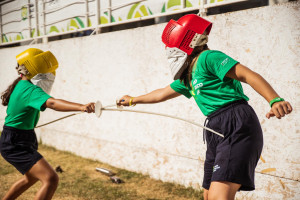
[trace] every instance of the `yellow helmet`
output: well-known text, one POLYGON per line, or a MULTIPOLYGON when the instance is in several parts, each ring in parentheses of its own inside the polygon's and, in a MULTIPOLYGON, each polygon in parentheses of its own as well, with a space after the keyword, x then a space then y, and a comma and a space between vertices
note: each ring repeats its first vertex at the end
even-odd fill
POLYGON ((35 48, 30 48, 16 56, 17 61, 19 65, 24 65, 27 70, 30 73, 25 76, 29 79, 30 79, 34 77, 36 75, 40 73, 55 73, 55 71, 58 67, 58 63, 54 55, 49 51, 43 52, 42 50, 35 48))

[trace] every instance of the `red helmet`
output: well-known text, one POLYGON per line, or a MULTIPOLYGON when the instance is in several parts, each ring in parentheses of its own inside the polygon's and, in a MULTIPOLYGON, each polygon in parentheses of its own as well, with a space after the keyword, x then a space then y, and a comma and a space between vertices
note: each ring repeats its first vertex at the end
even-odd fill
POLYGON ((205 30, 207 35, 208 35, 211 29, 212 25, 212 23, 194 14, 189 14, 180 18, 177 22, 173 20, 170 20, 163 31, 162 38, 163 43, 168 47, 172 48, 176 47, 187 53, 189 55, 191 54, 195 46, 191 44, 193 40, 195 40, 198 36, 202 34, 203 34, 205 30))

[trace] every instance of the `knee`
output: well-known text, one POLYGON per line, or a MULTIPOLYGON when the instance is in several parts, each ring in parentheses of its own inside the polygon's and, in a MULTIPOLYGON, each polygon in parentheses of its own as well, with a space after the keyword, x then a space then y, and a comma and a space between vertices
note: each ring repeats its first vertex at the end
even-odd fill
POLYGON ((53 172, 47 174, 45 180, 46 183, 52 185, 57 185, 59 181, 59 177, 56 172, 53 171, 53 172))
POLYGON ((23 178, 21 181, 23 185, 31 185, 37 182, 39 180, 37 179, 33 179, 23 178))
POLYGON ((49 180, 52 184, 58 184, 59 180, 59 178, 58 174, 54 172, 50 177, 49 180))

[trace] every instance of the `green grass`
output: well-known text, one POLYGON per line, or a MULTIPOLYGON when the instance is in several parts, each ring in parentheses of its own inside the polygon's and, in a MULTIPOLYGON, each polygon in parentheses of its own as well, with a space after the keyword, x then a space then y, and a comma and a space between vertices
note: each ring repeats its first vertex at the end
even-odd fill
MULTIPOLYGON (((202 199, 202 191, 195 190, 192 188, 187 188, 183 186, 171 183, 167 183, 157 180, 152 179, 148 176, 113 167, 106 164, 77 156, 68 152, 61 151, 40 144, 39 151, 54 168, 59 165, 60 165, 64 172, 59 174, 59 185, 53 199, 60 200, 135 200, 197 200, 202 199), (100 173, 95 170, 96 167, 101 167, 109 169, 116 173, 116 176, 120 177, 125 183, 119 184, 112 183, 108 177, 100 173)), ((4 195, 5 193, 13 183, 23 176, 21 174, 1 157, 0 160, 0 200, 4 195)), ((41 184, 37 183, 18 198, 18 200, 22 200, 33 199, 41 184)))

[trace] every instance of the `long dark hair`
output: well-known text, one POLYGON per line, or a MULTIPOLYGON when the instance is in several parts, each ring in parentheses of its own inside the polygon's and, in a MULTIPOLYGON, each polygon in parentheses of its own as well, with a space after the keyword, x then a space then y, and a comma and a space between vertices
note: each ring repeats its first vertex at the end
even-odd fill
POLYGON ((183 66, 185 69, 179 78, 181 82, 183 82, 186 87, 190 87, 191 78, 193 67, 197 59, 203 51, 207 50, 209 49, 207 45, 206 44, 202 46, 199 46, 195 47, 192 53, 187 58, 183 66))
POLYGON ((7 106, 9 102, 10 97, 14 89, 17 84, 22 78, 23 77, 18 77, 18 78, 14 80, 14 82, 10 85, 8 87, 1 95, 2 104, 3 106, 7 106))

